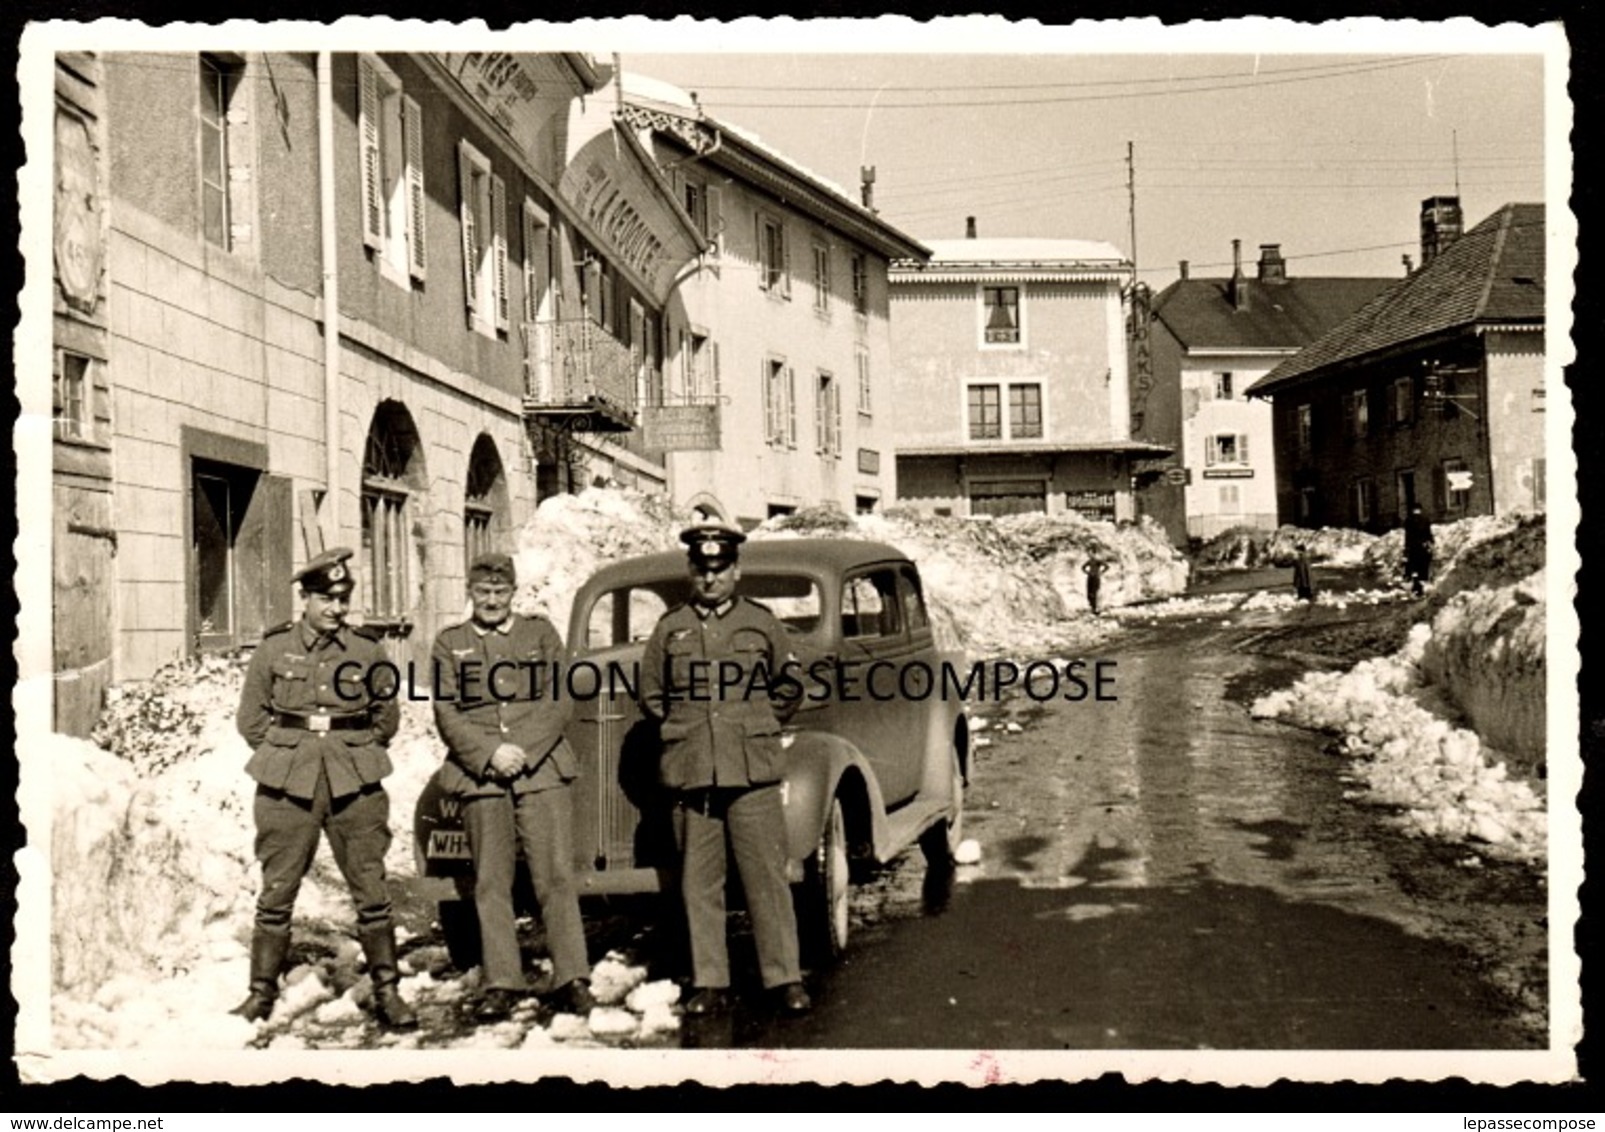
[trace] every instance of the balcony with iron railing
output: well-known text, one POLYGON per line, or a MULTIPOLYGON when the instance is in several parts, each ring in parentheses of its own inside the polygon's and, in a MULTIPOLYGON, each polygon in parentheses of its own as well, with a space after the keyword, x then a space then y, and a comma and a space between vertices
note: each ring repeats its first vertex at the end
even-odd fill
POLYGON ((526 349, 524 409, 526 416, 543 418, 574 428, 583 423, 587 432, 627 432, 635 427, 638 383, 642 367, 629 348, 590 319, 525 322, 523 328, 526 349))

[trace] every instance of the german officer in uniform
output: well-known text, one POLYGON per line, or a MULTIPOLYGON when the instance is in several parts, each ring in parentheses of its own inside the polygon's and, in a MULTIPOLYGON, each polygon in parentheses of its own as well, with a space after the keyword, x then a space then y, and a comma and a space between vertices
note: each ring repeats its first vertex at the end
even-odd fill
POLYGON ((577 760, 563 733, 570 714, 570 701, 557 697, 551 674, 564 658, 561 638, 548 618, 517 616, 510 609, 516 583, 514 563, 505 553, 479 555, 469 569, 470 620, 441 631, 433 649, 436 724, 450 751, 439 778, 442 789, 460 798, 475 869, 475 901, 481 933, 485 992, 476 1012, 483 1021, 506 1017, 527 986, 516 936, 513 900, 517 850, 528 863, 554 968, 555 1003, 561 1008, 584 1015, 595 1005, 588 986, 589 966, 573 868, 572 800, 568 785, 577 775, 577 760))
POLYGON ((752 920, 763 982, 787 1013, 803 1013, 812 1007, 801 981, 796 920, 786 875, 786 837, 780 787, 783 771, 781 724, 800 704, 801 684, 781 679, 783 666, 792 659, 785 629, 765 607, 734 594, 740 577, 738 548, 746 535, 725 523, 703 523, 684 530, 679 538, 687 544, 692 600, 665 613, 653 631, 643 658, 640 684, 641 708, 660 723, 662 741, 661 780, 676 796, 675 828, 682 855, 681 888, 689 926, 694 988, 686 1012, 705 1015, 725 1008, 730 983, 725 902, 727 852, 733 854, 752 920))
POLYGON ((346 563, 353 551, 334 547, 316 556, 294 575, 304 600, 302 618, 270 629, 250 660, 236 720, 238 729, 255 750, 246 770, 258 782, 254 804, 256 855, 264 871, 251 948, 250 996, 234 1011, 252 1021, 268 1018, 278 995, 278 980, 289 943, 292 908, 323 831, 356 905, 359 936, 373 984, 375 1013, 382 1024, 392 1029, 415 1029, 418 1018, 400 995, 391 905, 383 861, 391 840, 388 796, 380 781, 393 770, 386 748, 399 727, 399 708, 393 696, 374 700, 383 676, 394 680, 394 669, 369 670, 387 659, 373 635, 344 624, 354 580, 346 563))

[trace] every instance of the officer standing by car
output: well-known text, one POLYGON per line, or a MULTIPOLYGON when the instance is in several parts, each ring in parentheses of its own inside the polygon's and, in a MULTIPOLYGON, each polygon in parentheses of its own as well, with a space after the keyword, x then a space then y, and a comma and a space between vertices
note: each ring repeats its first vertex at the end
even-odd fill
POLYGON ((642 660, 640 699, 645 714, 659 722, 662 741, 661 782, 675 794, 675 830, 681 853, 681 889, 689 928, 694 988, 685 1008, 689 1014, 711 1014, 726 1008, 730 983, 725 898, 727 853, 734 856, 753 926, 763 983, 783 1012, 798 1014, 812 1008, 801 978, 796 919, 786 875, 786 830, 780 785, 785 765, 780 726, 800 704, 802 685, 781 678, 783 667, 792 659, 784 626, 763 606, 737 595, 739 549, 746 535, 726 523, 706 522, 685 529, 679 537, 687 546, 692 600, 665 613, 655 627, 642 660))
POLYGON ((506 1017, 527 988, 516 933, 513 899, 517 854, 521 850, 530 871, 553 965, 554 1005, 584 1015, 596 1004, 589 990, 589 966, 575 880, 571 782, 577 774, 577 760, 563 733, 570 714, 570 700, 558 696, 554 673, 563 660, 563 643, 548 618, 516 616, 510 608, 517 584, 514 563, 507 554, 491 553, 478 556, 468 570, 472 617, 439 633, 431 659, 436 683, 435 719, 450 752, 438 778, 443 791, 460 797, 475 871, 475 902, 481 934, 485 991, 475 1013, 484 1022, 506 1017))
POLYGON ((258 783, 254 800, 255 852, 264 872, 251 945, 249 997, 233 1012, 255 1022, 268 1018, 277 999, 279 978, 290 941, 291 916, 299 887, 314 858, 321 832, 325 834, 357 908, 358 932, 372 980, 375 1012, 382 1025, 394 1029, 415 1029, 418 1018, 399 993, 394 928, 383 858, 390 843, 389 799, 381 780, 393 770, 386 748, 399 727, 399 707, 383 685, 395 675, 374 635, 344 624, 354 581, 347 563, 354 551, 334 547, 314 557, 295 575, 303 600, 302 618, 269 629, 250 661, 236 718, 237 728, 255 750, 245 769, 258 783))

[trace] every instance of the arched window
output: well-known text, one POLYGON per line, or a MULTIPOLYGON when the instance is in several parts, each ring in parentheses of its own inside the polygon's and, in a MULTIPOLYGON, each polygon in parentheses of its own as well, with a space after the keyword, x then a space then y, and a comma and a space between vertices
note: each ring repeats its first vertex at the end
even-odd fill
POLYGON ((381 622, 404 622, 411 607, 415 576, 410 512, 413 498, 426 482, 419 436, 409 413, 399 401, 384 401, 377 407, 366 441, 361 488, 363 608, 370 620, 381 622))
POLYGON ((467 473, 464 512, 465 570, 480 554, 499 549, 509 549, 499 545, 504 541, 507 509, 505 471, 495 444, 489 434, 481 434, 474 444, 467 473))

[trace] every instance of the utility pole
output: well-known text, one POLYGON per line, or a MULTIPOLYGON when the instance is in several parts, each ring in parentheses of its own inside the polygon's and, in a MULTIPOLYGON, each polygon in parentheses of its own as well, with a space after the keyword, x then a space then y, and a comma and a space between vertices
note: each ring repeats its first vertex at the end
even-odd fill
POLYGON ((1452 129, 1452 143, 1453 165, 1455 196, 1459 199, 1460 193, 1458 155, 1458 129, 1452 129))
POLYGON ((1128 171, 1128 200, 1130 243, 1132 270, 1132 282, 1134 286, 1137 278, 1136 213, 1134 149, 1134 143, 1128 139, 1126 160, 1128 171))

